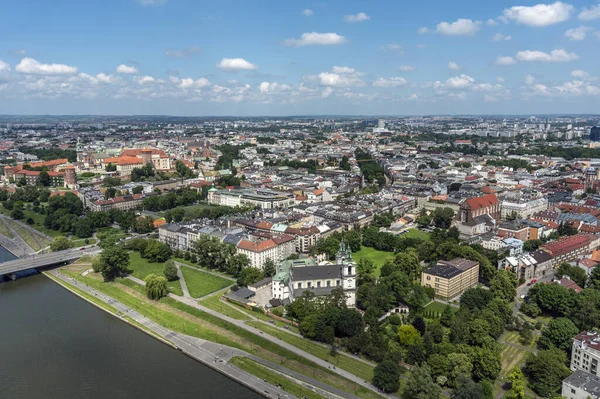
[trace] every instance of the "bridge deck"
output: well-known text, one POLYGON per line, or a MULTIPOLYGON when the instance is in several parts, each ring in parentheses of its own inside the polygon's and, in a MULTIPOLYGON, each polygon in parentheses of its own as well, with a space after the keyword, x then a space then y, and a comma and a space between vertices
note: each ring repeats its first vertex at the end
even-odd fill
POLYGON ((86 251, 76 250, 71 249, 69 250, 59 251, 45 254, 29 256, 24 258, 5 262, 0 264, 0 276, 16 272, 39 267, 43 267, 76 260, 84 256, 90 254, 86 251))

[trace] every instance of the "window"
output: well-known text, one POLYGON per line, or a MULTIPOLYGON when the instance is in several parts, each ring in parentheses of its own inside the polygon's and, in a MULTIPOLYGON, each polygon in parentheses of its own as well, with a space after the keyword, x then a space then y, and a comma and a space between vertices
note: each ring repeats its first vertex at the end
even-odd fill
POLYGON ((427 280, 431 280, 431 276, 428 275, 426 278, 427 280))
POLYGON ((312 282, 307 282, 307 288, 311 288, 312 284, 312 282))
POLYGON ((338 286, 338 288, 341 284, 340 280, 336 280, 336 286, 338 286))
POLYGON ((317 287, 320 288, 321 287, 321 283, 319 280, 317 283, 317 287))
POLYGON ((298 282, 297 287, 297 288, 301 289, 299 288, 302 288, 302 283, 300 282, 298 282))
POLYGON ((331 285, 331 281, 328 280, 327 283, 327 287, 330 287, 331 285))

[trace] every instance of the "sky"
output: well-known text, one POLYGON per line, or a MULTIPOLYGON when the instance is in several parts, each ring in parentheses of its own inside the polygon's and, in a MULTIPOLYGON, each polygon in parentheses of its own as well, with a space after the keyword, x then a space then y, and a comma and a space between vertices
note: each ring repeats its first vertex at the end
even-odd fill
POLYGON ((600 2, 596 0, 542 3, 524 0, 418 0, 334 0, 317 2, 288 0, 226 0, 210 1, 184 0, 4 0, 0 22, 0 114, 81 114, 214 116, 325 115, 540 114, 563 113, 600 113, 600 2))

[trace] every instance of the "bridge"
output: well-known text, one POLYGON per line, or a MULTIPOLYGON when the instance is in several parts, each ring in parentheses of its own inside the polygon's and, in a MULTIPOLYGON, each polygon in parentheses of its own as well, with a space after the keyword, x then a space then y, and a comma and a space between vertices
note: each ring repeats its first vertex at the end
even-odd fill
POLYGON ((0 264, 0 276, 5 275, 10 275, 16 272, 22 271, 35 268, 41 268, 77 260, 82 257, 88 255, 92 255, 99 252, 100 248, 91 248, 86 250, 72 249, 36 255, 30 255, 24 258, 5 262, 0 264))

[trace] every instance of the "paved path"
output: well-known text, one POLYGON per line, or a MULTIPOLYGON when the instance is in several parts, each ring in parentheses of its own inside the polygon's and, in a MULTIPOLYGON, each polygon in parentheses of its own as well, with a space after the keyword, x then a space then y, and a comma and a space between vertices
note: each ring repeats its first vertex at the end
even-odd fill
POLYGON ((14 238, 10 239, 6 238, 13 243, 12 247, 18 252, 13 253, 18 256, 24 256, 30 254, 34 254, 35 252, 23 239, 16 231, 13 227, 8 221, 13 219, 8 219, 4 216, 0 216, 0 218, 4 224, 11 232, 14 238))
POLYGON ((221 357, 242 356, 248 356, 245 352, 200 339, 175 332, 166 328, 115 300, 72 278, 64 275, 56 270, 48 272, 63 281, 68 283, 110 305, 118 311, 120 317, 127 316, 159 336, 171 342, 184 353, 210 366, 233 379, 241 382, 267 397, 272 398, 293 398, 295 397, 278 388, 224 361, 221 357))
POLYGON ((187 284, 179 266, 176 263, 177 272, 184 297, 191 297, 191 296, 188 289, 187 284))

